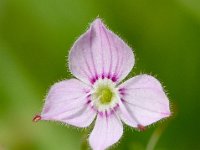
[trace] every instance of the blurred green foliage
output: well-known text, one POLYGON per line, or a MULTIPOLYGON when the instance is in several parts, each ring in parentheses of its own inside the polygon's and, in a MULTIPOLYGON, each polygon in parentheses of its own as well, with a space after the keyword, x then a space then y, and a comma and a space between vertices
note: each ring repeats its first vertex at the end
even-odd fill
POLYGON ((153 142, 156 150, 186 150, 190 149, 195 150, 200 149, 200 121, 199 117, 200 111, 200 97, 199 93, 200 77, 200 0, 125 0, 121 1, 103 0, 0 0, 0 150, 76 150, 80 149, 82 141, 83 130, 69 127, 52 122, 40 122, 36 124, 31 121, 33 116, 42 109, 43 99, 49 87, 56 81, 71 77, 67 67, 66 57, 71 46, 77 37, 84 32, 90 22, 98 16, 104 19, 107 25, 127 41, 134 49, 136 57, 136 64, 130 76, 143 72, 155 75, 162 81, 168 91, 171 102, 173 114, 171 118, 152 126, 146 132, 138 132, 125 126, 125 133, 119 143, 111 149, 138 150, 151 149, 153 142))

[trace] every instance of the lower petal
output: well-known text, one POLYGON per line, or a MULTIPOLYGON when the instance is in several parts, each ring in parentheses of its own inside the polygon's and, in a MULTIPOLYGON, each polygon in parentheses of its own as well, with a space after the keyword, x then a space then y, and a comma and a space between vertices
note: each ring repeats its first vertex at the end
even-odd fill
POLYGON ((99 115, 97 117, 94 128, 91 134, 90 135, 89 140, 90 146, 91 144, 92 149, 97 150, 103 150, 109 147, 115 143, 119 140, 123 133, 123 127, 122 123, 116 114, 112 114, 112 115, 105 117, 105 116, 103 117, 99 115))

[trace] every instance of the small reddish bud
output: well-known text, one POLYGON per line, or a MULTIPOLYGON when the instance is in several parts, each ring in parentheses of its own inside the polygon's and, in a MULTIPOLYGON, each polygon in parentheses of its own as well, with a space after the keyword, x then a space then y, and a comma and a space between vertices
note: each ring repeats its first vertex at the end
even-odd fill
POLYGON ((138 129, 141 131, 145 131, 146 130, 145 126, 144 126, 140 124, 138 124, 138 129))
POLYGON ((33 122, 37 122, 41 120, 41 116, 40 115, 36 115, 33 119, 33 122))

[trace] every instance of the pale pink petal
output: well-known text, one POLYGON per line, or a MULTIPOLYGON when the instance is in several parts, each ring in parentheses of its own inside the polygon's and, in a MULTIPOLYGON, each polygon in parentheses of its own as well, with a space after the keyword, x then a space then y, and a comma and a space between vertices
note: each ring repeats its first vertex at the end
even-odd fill
POLYGON ((140 75, 130 79, 121 85, 119 87, 120 95, 122 103, 120 106, 121 115, 120 116, 123 121, 127 124, 131 126, 136 127, 139 125, 145 126, 153 123, 161 119, 169 116, 170 114, 169 100, 168 99, 159 81, 153 77, 148 75, 140 75))
POLYGON ((92 148, 92 149, 97 150, 103 150, 109 147, 115 143, 119 140, 123 133, 123 127, 122 123, 118 117, 117 118, 116 114, 111 114, 111 115, 106 117, 104 116, 98 115, 96 120, 94 128, 91 134, 90 135, 89 139, 89 143, 92 148))
POLYGON ((93 83, 99 78, 107 78, 111 79, 115 82, 118 82, 125 78, 132 68, 134 64, 134 56, 131 48, 121 39, 115 34, 105 27, 105 26, 100 19, 96 19, 91 25, 89 29, 77 40, 71 49, 69 57, 69 67, 74 76, 87 83, 93 83))
POLYGON ((117 113, 120 117, 123 122, 130 126, 134 127, 138 127, 139 124, 137 119, 136 118, 132 112, 131 114, 129 110, 127 110, 127 109, 123 102, 119 100, 119 111, 118 109, 117 113))
POLYGON ((78 80, 74 79, 69 79, 71 80, 65 80, 57 83, 52 86, 46 98, 42 113, 41 114, 41 119, 44 120, 51 120, 63 122, 67 124, 73 125, 79 127, 86 127, 90 125, 94 119, 96 115, 93 109, 89 106, 88 106, 90 87, 88 86, 84 83, 78 80))

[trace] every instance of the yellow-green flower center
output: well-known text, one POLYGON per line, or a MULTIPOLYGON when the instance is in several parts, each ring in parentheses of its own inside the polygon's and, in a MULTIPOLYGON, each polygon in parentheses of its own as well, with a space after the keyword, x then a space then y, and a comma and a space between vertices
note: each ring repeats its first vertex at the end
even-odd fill
POLYGON ((112 91, 108 86, 104 85, 100 86, 97 88, 96 94, 95 92, 95 97, 97 97, 100 102, 100 103, 106 105, 104 104, 109 104, 112 100, 113 96, 113 92, 112 91))
POLYGON ((93 86, 91 98, 92 103, 90 104, 93 105, 99 112, 103 112, 108 111, 113 108, 117 105, 119 99, 118 94, 118 89, 113 81, 109 79, 98 79, 93 86))

